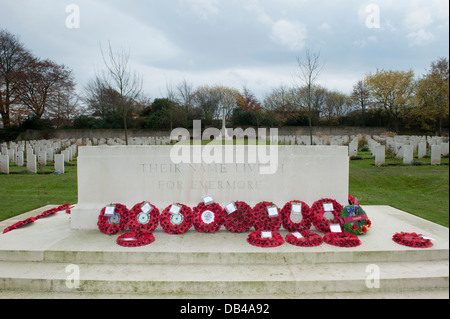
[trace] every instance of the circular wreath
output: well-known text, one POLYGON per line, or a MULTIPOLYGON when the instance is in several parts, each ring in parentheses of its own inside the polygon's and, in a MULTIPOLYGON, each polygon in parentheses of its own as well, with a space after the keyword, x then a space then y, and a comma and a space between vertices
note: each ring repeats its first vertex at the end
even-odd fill
POLYGON ((358 205, 359 207, 359 204, 356 198, 351 195, 350 193, 348 196, 348 201, 349 205, 358 205))
POLYGON ((144 201, 135 205, 130 211, 129 220, 128 226, 131 232, 152 233, 157 227, 159 223, 160 219, 160 213, 158 208, 148 202, 144 201), (143 212, 143 206, 147 204, 151 206, 151 211, 147 212, 143 212))
POLYGON ((249 231, 253 224, 253 219, 252 208, 246 203, 242 201, 236 201, 234 203, 236 210, 230 214, 224 209, 224 225, 227 230, 232 233, 238 233, 245 232, 249 231))
POLYGON ((200 202, 197 206, 193 208, 193 215, 194 213, 193 222, 194 228, 201 233, 212 233, 216 232, 220 229, 224 222, 224 212, 222 207, 217 203, 211 203, 206 206, 204 202, 200 202))
POLYGON ((295 232, 309 229, 311 226, 311 222, 309 218, 310 208, 307 204, 302 201, 297 201, 293 200, 285 204, 281 211, 281 215, 283 228, 291 232, 295 232), (302 205, 301 214, 300 214, 302 218, 300 222, 296 222, 292 220, 292 205, 297 203, 302 205))
POLYGON ((408 233, 402 232, 400 233, 396 233, 393 237, 393 241, 401 245, 404 245, 409 247, 418 248, 429 248, 433 246, 433 244, 430 239, 426 238, 423 237, 423 235, 415 233, 408 233))
POLYGON ((109 216, 105 215, 106 207, 102 209, 99 215, 97 225, 100 231, 105 234, 109 235, 113 235, 118 233, 122 231, 126 228, 128 224, 129 212, 126 206, 121 204, 112 204, 108 206, 114 206, 114 214, 109 216))
POLYGON ((323 236, 323 241, 328 244, 335 246, 347 248, 357 247, 357 246, 361 245, 361 242, 357 236, 346 232, 335 233, 329 232, 331 233, 326 233, 324 237, 323 236))
POLYGON ((337 223, 341 213, 343 206, 336 201, 337 200, 325 198, 317 201, 311 206, 310 213, 310 219, 313 224, 318 231, 325 233, 330 232, 330 225, 333 223, 337 223), (324 217, 324 203, 333 203, 333 209, 332 213, 334 217, 332 221, 324 217))
POLYGON ((118 245, 122 246, 123 247, 137 247, 146 245, 150 244, 155 241, 155 239, 152 233, 129 232, 128 232, 119 236, 116 241, 118 245))
POLYGON ((292 245, 304 247, 315 247, 320 245, 324 242, 322 236, 307 230, 304 230, 300 232, 302 236, 303 237, 299 238, 295 235, 293 233, 289 233, 286 237, 285 241, 292 245))
POLYGON ((259 203, 253 208, 252 212, 254 223, 255 230, 276 231, 280 229, 281 225, 281 220, 279 208, 271 202, 264 201, 259 203), (278 213, 278 217, 269 217, 268 208, 272 206, 275 207, 278 213))
POLYGON ((274 247, 281 246, 284 242, 284 240, 280 233, 279 233, 275 231, 270 231, 272 236, 271 238, 263 238, 262 235, 262 231, 255 231, 251 233, 250 233, 247 239, 248 243, 254 246, 263 247, 274 247))
POLYGON ((186 233, 192 226, 193 222, 193 216, 191 208, 185 205, 177 203, 176 205, 181 207, 178 214, 172 214, 170 211, 172 205, 170 205, 163 210, 160 217, 160 223, 164 231, 169 234, 175 234, 177 235, 186 233))
POLYGON ((361 235, 367 233, 371 228, 371 221, 367 216, 364 210, 358 205, 350 205, 343 208, 341 212, 341 216, 340 223, 344 228, 346 232, 356 235, 361 235))
POLYGON ((34 223, 34 222, 36 219, 35 217, 31 217, 21 221, 20 221, 10 226, 5 229, 4 228, 3 234, 10 232, 10 231, 18 229, 23 227, 29 224, 34 223))

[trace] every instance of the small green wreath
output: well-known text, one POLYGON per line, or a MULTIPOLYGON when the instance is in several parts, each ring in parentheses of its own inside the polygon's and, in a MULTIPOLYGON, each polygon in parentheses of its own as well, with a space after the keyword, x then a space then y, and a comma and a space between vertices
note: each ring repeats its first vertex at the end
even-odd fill
POLYGON ((340 224, 342 225, 346 232, 356 235, 361 235, 367 233, 371 228, 371 222, 364 210, 358 205, 350 205, 344 207, 341 212, 340 224))

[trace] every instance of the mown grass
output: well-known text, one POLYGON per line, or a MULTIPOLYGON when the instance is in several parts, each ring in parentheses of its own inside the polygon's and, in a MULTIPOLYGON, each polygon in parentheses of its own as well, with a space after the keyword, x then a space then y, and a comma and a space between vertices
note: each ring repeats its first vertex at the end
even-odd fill
MULTIPOLYGON (((431 166, 429 157, 419 161, 424 165, 401 165, 402 161, 398 159, 387 159, 386 165, 382 167, 375 167, 373 157, 368 152, 361 152, 357 155, 362 159, 350 161, 350 181, 349 192, 363 205, 388 205, 410 213, 444 226, 449 228, 449 158, 443 158, 441 166, 431 166)), ((77 184, 76 161, 73 161, 70 165, 65 167, 66 173, 59 175, 53 172, 53 167, 50 163, 47 167, 38 169, 40 174, 26 174, 23 168, 11 166, 9 175, 0 174, 0 221, 46 205, 59 205, 67 203, 73 204, 77 203, 77 184)))

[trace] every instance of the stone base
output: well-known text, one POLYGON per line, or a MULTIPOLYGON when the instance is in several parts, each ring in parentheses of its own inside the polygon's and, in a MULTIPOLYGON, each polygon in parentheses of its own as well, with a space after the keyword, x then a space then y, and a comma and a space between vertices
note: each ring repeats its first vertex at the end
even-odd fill
MULTIPOLYGON (((343 298, 347 297, 364 298, 448 298, 449 250, 449 229, 387 206, 362 206, 372 221, 373 229, 367 234, 360 237, 363 245, 353 248, 339 248, 325 243, 315 248, 296 247, 287 243, 275 248, 262 248, 251 246, 246 240, 249 233, 233 234, 224 229, 214 234, 197 233, 194 228, 183 235, 168 235, 159 228, 154 232, 155 242, 146 246, 135 248, 125 248, 116 244, 117 236, 107 236, 96 230, 72 230, 70 224, 71 215, 61 212, 53 216, 39 220, 28 226, 0 235, 0 297, 31 296, 38 298, 51 298, 57 294, 59 298, 89 298, 97 296, 111 298, 250 298, 343 298), (400 231, 420 233, 433 238, 434 247, 427 249, 416 249, 399 245, 392 241, 392 235, 400 231), (78 288, 67 287, 67 265, 74 265, 79 269, 80 283, 78 288), (373 269, 379 270, 379 288, 370 287, 373 269)), ((46 207, 0 223, 0 230, 28 217, 36 216, 51 207, 46 207)), ((288 231, 279 230, 284 238, 288 231)))

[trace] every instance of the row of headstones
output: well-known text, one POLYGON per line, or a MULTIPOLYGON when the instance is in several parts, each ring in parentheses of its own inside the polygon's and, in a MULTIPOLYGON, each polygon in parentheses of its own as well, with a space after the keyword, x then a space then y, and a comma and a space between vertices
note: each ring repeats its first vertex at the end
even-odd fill
POLYGON ((0 166, 0 172, 2 173, 9 174, 9 167, 11 162, 16 164, 16 166, 21 167, 26 166, 26 171, 33 173, 37 173, 38 166, 46 166, 48 161, 54 161, 54 168, 56 173, 64 174, 65 170, 65 163, 73 160, 73 158, 77 153, 77 145, 72 143, 70 140, 58 140, 54 141, 44 140, 39 141, 16 142, 4 143, 1 145, 0 166), (24 152, 26 155, 26 164, 24 158, 24 152))
POLYGON ((449 154, 449 147, 448 138, 446 143, 446 139, 441 137, 428 137, 406 136, 386 137, 386 138, 374 136, 373 138, 367 138, 369 148, 372 154, 375 158, 375 166, 382 166, 385 162, 386 149, 393 152, 396 158, 403 160, 403 164, 409 165, 414 162, 414 154, 417 153, 419 159, 424 158, 427 154, 429 148, 431 155, 431 165, 441 165, 441 157, 449 154))
MULTIPOLYGON (((133 137, 128 139, 128 145, 170 145, 171 143, 170 137, 133 137)), ((122 145, 126 145, 125 139, 117 138, 93 138, 91 139, 87 138, 82 141, 77 141, 78 144, 82 144, 88 146, 109 146, 122 145)))

